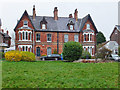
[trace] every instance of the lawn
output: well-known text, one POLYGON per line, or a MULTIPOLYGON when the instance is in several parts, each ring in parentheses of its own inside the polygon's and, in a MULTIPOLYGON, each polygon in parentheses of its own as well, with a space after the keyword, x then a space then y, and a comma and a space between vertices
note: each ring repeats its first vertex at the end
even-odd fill
POLYGON ((117 62, 111 63, 74 63, 70 62, 52 61, 47 61, 29 62, 9 62, 5 61, 3 62, 2 63, 2 69, 3 73, 2 80, 2 87, 5 88, 118 88, 118 64, 117 62))

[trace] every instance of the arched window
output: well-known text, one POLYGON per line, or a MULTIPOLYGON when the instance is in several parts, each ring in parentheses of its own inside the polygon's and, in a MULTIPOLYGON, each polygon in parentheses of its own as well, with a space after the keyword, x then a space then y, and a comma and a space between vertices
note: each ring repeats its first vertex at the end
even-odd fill
POLYGON ((36 34, 36 41, 40 41, 40 34, 36 34))
POLYGON ((84 41, 86 41, 86 34, 84 34, 84 41))
POLYGON ((26 45, 26 51, 28 51, 28 47, 26 45))
POLYGON ((84 51, 86 51, 86 47, 84 47, 84 51))
POLYGON ((51 55, 51 47, 48 47, 47 50, 47 55, 51 55))
POLYGON ((90 49, 90 53, 92 56, 92 46, 90 49))
POLYGON ((31 41, 31 33, 29 33, 29 38, 31 41))
POLYGON ((87 29, 90 29, 90 24, 87 24, 87 29))
POLYGON ((46 25, 44 24, 42 24, 42 29, 46 29, 46 25))
POLYGON ((22 50, 23 51, 25 51, 25 47, 23 45, 22 50))
POLYGON ((36 50, 36 55, 39 56, 40 56, 40 47, 37 47, 36 50))
POLYGON ((21 40, 21 33, 19 33, 19 40, 21 40))
POLYGON ((24 31, 22 34, 22 39, 24 40, 25 39, 24 35, 24 31))
POLYGON ((92 34, 90 34, 90 41, 92 41, 92 34))
POLYGON ((88 41, 90 41, 89 34, 88 35, 88 41))
POLYGON ((26 40, 28 40, 28 33, 26 31, 26 40))
POLYGON ((32 48, 30 46, 30 52, 32 52, 32 48))
POLYGON ((73 25, 70 25, 70 30, 73 30, 73 25))
POLYGON ((19 47, 19 51, 21 51, 21 47, 19 47))

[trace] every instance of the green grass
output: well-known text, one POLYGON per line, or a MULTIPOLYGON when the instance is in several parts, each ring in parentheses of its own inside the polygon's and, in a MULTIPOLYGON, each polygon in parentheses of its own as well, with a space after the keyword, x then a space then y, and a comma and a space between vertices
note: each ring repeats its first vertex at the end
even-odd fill
POLYGON ((74 63, 68 62, 52 61, 48 61, 30 62, 10 62, 4 61, 6 62, 2 62, 3 75, 2 78, 2 84, 3 88, 118 88, 118 64, 117 62, 111 63, 74 63))

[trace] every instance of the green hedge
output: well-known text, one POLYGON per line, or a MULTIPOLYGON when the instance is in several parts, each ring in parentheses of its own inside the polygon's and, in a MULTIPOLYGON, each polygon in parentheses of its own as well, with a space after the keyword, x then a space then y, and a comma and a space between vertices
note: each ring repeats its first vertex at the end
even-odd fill
POLYGON ((63 48, 63 58, 66 60, 72 61, 77 60, 81 57, 83 48, 82 49, 82 45, 78 42, 75 42, 72 41, 64 43, 63 48))

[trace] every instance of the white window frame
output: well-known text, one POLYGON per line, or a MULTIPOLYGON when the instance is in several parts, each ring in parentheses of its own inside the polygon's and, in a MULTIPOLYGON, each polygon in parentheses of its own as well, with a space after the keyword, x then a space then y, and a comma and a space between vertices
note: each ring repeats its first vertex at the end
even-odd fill
POLYGON ((28 27, 28 21, 26 20, 23 21, 23 26, 26 27, 28 27))
POLYGON ((29 33, 29 38, 31 41, 32 35, 32 33, 29 33))
POLYGON ((68 38, 69 38, 68 34, 64 34, 64 42, 68 42, 68 38))
POLYGON ((84 46, 83 45, 84 51, 86 47, 87 49, 87 51, 92 55, 90 56, 94 56, 94 54, 92 54, 93 50, 94 50, 94 46, 84 46))
POLYGON ((30 52, 32 52, 32 48, 30 46, 29 48, 30 52))
POLYGON ((51 34, 47 34, 47 42, 52 42, 52 35, 51 34), (49 39, 50 39, 50 40, 49 41, 49 39))
POLYGON ((75 42, 79 42, 79 38, 77 37, 79 37, 77 33, 75 36, 74 34, 74 40, 75 42))
POLYGON ((40 40, 41 38, 40 37, 40 33, 38 33, 37 32, 36 37, 36 42, 42 42, 40 40), (39 37, 39 40, 37 40, 38 39, 39 37))
POLYGON ((25 35, 27 41, 28 39, 28 32, 25 32, 25 35))
POLYGON ((19 32, 19 40, 21 40, 21 32, 19 32))

